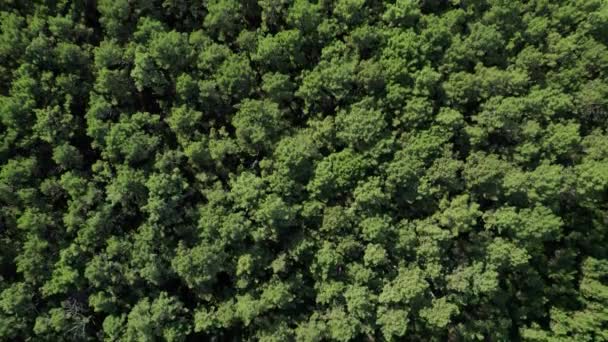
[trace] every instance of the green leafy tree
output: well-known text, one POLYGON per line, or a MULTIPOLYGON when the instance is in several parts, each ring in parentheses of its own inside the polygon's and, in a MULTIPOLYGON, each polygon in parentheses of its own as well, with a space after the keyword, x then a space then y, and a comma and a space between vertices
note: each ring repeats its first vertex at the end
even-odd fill
POLYGON ((608 191, 608 4, 601 0, 512 1, 494 0, 336 0, 212 0, 204 2, 177 0, 0 1, 0 341, 199 341, 608 341, 606 224, 608 191))

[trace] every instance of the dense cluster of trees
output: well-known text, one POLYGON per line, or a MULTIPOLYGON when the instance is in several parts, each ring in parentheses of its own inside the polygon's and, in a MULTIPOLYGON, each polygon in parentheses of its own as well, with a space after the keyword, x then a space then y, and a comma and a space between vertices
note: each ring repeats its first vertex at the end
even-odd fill
POLYGON ((325 341, 431 340, 436 341, 608 341, 608 2, 600 0, 206 0, 0 0, 0 340, 73 341, 192 341, 196 340, 325 341))

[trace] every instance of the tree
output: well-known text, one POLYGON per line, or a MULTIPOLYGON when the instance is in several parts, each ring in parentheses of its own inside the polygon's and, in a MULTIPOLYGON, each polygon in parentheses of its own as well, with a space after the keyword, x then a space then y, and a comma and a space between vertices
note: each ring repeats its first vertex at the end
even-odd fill
POLYGON ((181 0, 16 1, 0 0, 0 340, 39 341, 220 341, 504 341, 608 340, 607 298, 608 102, 608 5, 602 0, 511 1, 497 0, 317 0, 212 0, 201 2, 181 0))
POLYGON ((240 103, 238 112, 233 116, 232 125, 235 127, 237 140, 242 148, 250 153, 265 151, 269 149, 278 132, 284 127, 283 115, 276 103, 269 101, 249 100, 245 100, 240 103))
POLYGON ((169 341, 184 341, 190 329, 183 316, 187 311, 180 302, 173 297, 169 297, 166 292, 161 292, 159 296, 152 301, 146 298, 137 303, 128 315, 127 320, 126 332, 124 338, 129 341, 153 341, 159 338, 169 341))

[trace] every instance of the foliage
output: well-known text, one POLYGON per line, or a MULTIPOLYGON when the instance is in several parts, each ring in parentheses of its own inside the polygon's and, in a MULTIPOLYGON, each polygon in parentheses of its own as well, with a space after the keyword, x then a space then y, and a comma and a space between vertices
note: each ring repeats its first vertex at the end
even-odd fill
POLYGON ((160 0, 28 1, 0 0, 0 341, 394 341, 608 341, 608 68, 608 2, 600 0, 516 1, 494 0, 258 0, 160 0))

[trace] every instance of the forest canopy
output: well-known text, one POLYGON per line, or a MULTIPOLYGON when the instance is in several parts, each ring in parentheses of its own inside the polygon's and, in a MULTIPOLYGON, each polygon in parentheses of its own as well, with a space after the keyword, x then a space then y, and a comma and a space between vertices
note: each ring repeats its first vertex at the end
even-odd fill
POLYGON ((0 0, 0 341, 608 341, 608 1, 596 0, 81 0, 0 0))

